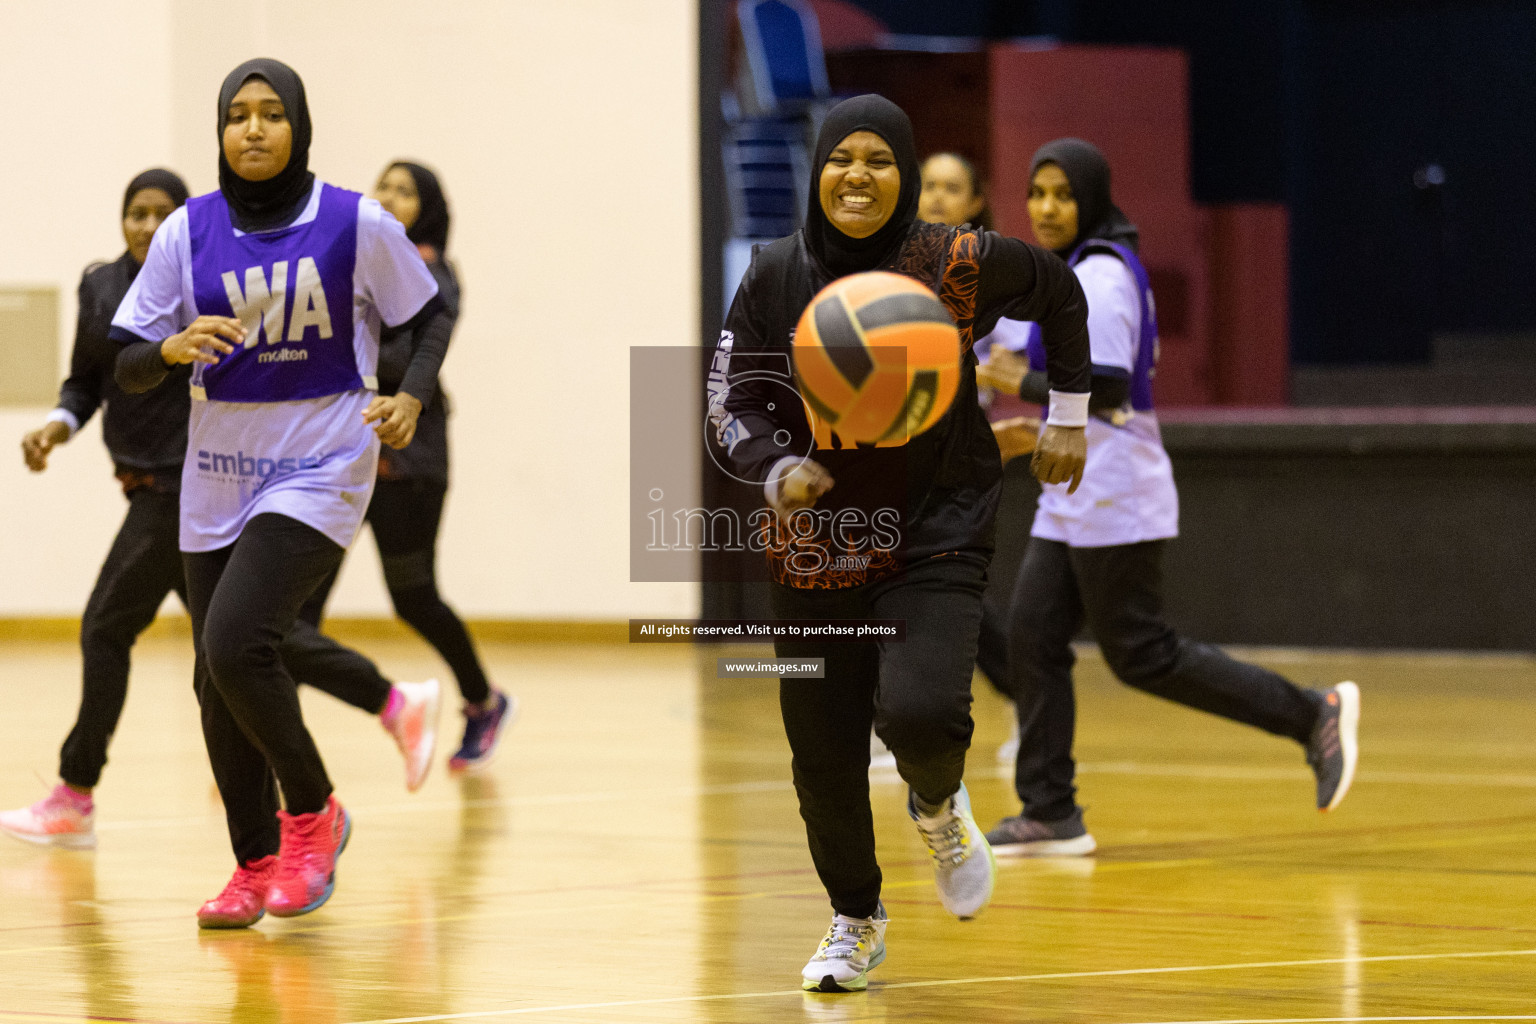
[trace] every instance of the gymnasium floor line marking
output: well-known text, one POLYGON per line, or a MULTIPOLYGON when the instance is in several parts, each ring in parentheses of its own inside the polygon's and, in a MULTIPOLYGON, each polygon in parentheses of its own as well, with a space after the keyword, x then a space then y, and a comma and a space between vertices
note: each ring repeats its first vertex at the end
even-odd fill
MULTIPOLYGON (((1143 968, 998 976, 887 983, 872 982, 871 993, 911 989, 1111 977, 1140 976, 1218 971, 1260 970, 1293 967, 1519 956, 1536 956, 1536 949, 1392 955, 1143 968)), ((802 996, 804 991, 797 988, 792 990, 669 997, 463 1012, 436 1015, 356 1021, 351 1024, 429 1024, 433 1022, 603 1009, 802 996)), ((1247 1024, 1282 1024, 1278 1020, 1247 1024)), ((1236 1022, 1203 1022, 1207 1024, 1240 1024, 1236 1022)), ((1168 1022, 1172 1024, 1203 1024, 1199 1022, 1168 1022)), ((1442 1019, 1501 1019, 1484 1017, 1442 1019)), ((1331 1018, 1318 1018, 1319 1024, 1331 1018)), ((1334 1018, 1330 1020, 1352 1020, 1348 1018, 1334 1018)), ((1532 1017, 1502 1019, 1536 1019, 1532 1017)))
MULTIPOLYGON (((396 901, 349 904, 348 909, 361 912, 382 911, 381 917, 339 922, 307 920, 304 924, 260 933, 273 937, 287 935, 321 935, 386 928, 472 922, 489 917, 502 920, 510 916, 569 913, 569 904, 515 907, 487 906, 469 912, 423 916, 390 916, 388 909, 402 905, 396 901)), ((825 900, 825 891, 818 885, 804 888, 783 890, 752 890, 730 893, 699 893, 694 890, 646 892, 653 885, 697 883, 700 878, 654 883, 644 882, 513 891, 494 895, 496 899, 535 896, 562 896, 574 893, 625 891, 658 897, 657 904, 670 907, 696 900, 713 903, 766 899, 825 900)), ((0 948, 0 957, 182 941, 184 935, 102 939, 94 942, 0 948)), ((717 880, 813 875, 815 869, 794 869, 704 877, 717 880)), ((142 918, 99 922, 102 928, 184 921, 184 914, 171 917, 142 918)), ((912 879, 884 881, 885 891, 924 889, 933 885, 931 878, 926 876, 912 879)), ((890 863, 886 867, 927 867, 927 858, 890 863)), ((903 905, 939 906, 937 900, 902 900, 903 905)), ((51 929, 59 925, 37 925, 35 929, 51 929)), ((1122 867, 1133 868, 1140 865, 1128 864, 1122 867)), ((1166 862, 1148 866, 1162 867, 1166 862)))
MULTIPOLYGON (((1150 764, 1138 762, 1104 762, 1079 765, 1079 773, 1267 781, 1306 780, 1312 777, 1307 768, 1253 767, 1191 764, 1150 764)), ((1480 786, 1494 788, 1536 788, 1536 775, 1523 773, 1469 773, 1376 770, 1359 772, 1356 783, 1394 784, 1436 786, 1480 786)), ((1013 780, 1013 768, 999 765, 996 776, 1013 780)))
MULTIPOLYGON (((1475 846, 1486 847, 1490 843, 1485 835, 1452 824, 1436 829, 1423 828, 1342 830, 1334 832, 1312 834, 1312 840, 1324 837, 1357 839, 1363 842, 1343 851, 1338 861, 1329 862, 1336 868, 1350 866, 1349 857, 1358 858, 1362 870, 1373 870, 1366 858, 1407 853, 1420 853, 1431 850, 1452 850, 1475 846), (1379 837, 1386 841, 1372 843, 1368 840, 1379 837)), ((1288 853, 1303 854, 1315 842, 1304 840, 1298 844, 1273 848, 1262 847, 1247 851, 1235 850, 1226 856, 1236 860, 1272 858, 1288 853)), ((1502 844, 1518 844, 1527 849, 1530 841, 1522 836, 1505 834, 1496 841, 1502 844)), ((1483 873, 1527 875, 1532 872, 1527 869, 1475 869, 1483 873)), ((1407 870, 1463 870, 1430 865, 1407 870)), ((1509 826, 1511 821, 1493 821, 1483 827, 1509 826)), ((1292 863, 1311 865, 1310 861, 1293 861, 1292 863)))
MULTIPOLYGON (((1005 910, 1033 912, 1173 918, 1206 918, 1274 922, 1299 927, 1314 924, 1324 926, 1334 923, 1332 918, 1289 917, 1280 915, 1248 914, 1151 908, 1080 907, 1019 904, 992 902, 987 905, 988 911, 1005 910)), ((1396 921, 1376 919, 1360 919, 1355 923, 1362 925, 1428 930, 1442 930, 1460 932, 1484 932, 1506 934, 1536 934, 1536 927, 1396 921)), ((883 900, 890 905, 938 906, 937 900, 922 900, 894 898, 883 900)), ((895 888, 890 883, 884 888, 895 888)))
MULTIPOLYGON (((1305 647, 1249 645, 1223 645, 1223 649, 1244 660, 1264 660, 1305 663, 1321 660, 1410 661, 1415 667, 1464 666, 1470 661, 1481 667, 1504 667, 1520 669, 1527 668, 1536 657, 1527 653, 1490 650, 1473 650, 1433 649, 1420 651, 1360 648, 1305 647)), ((1095 644, 1085 643, 1081 645, 1087 651, 1098 651, 1095 644)))
MULTIPOLYGON (((706 797, 742 795, 758 792, 793 791, 790 780, 764 781, 701 785, 694 784, 645 789, 526 795, 464 800, 399 802, 380 804, 346 802, 349 812, 371 815, 407 814, 436 811, 578 803, 618 802, 666 797, 706 797)), ((103 822, 96 825, 96 831, 126 831, 139 829, 176 828, 207 822, 224 823, 222 811, 212 809, 204 814, 171 818, 150 818, 103 822)))
MULTIPOLYGON (((1320 840, 1362 839, 1423 833, 1439 835, 1449 832, 1469 832, 1514 825, 1536 826, 1536 815, 1523 814, 1448 821, 1418 821, 1393 824, 1370 824, 1324 831, 1288 832, 1221 836, 1183 841, 1150 842, 1113 847, 1096 855, 1096 859, 1116 863, 1121 856, 1132 862, 1157 850, 1183 851, 1227 847, 1229 852, 1210 852, 1207 858, 1267 855, 1276 852, 1268 847, 1293 841, 1301 846, 1311 845, 1320 840)), ((1482 835, 1471 837, 1482 842, 1482 835)))
MULTIPOLYGON (((711 902, 735 900, 820 898, 824 892, 819 888, 700 893, 693 889, 667 891, 665 887, 772 878, 788 878, 813 874, 812 868, 719 874, 607 884, 511 890, 488 894, 496 900, 596 892, 628 892, 681 899, 703 898, 711 902)), ((309 927, 287 929, 296 935, 423 924, 472 921, 486 915, 505 916, 506 909, 490 908, 470 913, 421 917, 388 917, 388 908, 401 906, 398 900, 350 903, 349 908, 356 911, 385 910, 385 916, 368 921, 327 924, 316 922, 309 927)), ((1181 917, 1217 917, 1248 920, 1287 920, 1270 916, 1151 909, 1058 907, 1035 905, 993 904, 994 908, 1059 913, 1089 913, 1181 917)), ((114 927, 182 921, 183 915, 159 917, 32 925, 0 929, 0 933, 55 930, 84 927, 114 927)), ((1217 863, 1211 858, 1094 864, 1094 873, 1205 866, 1217 863)), ((1475 925, 1446 925, 1433 923, 1362 920, 1362 924, 1428 929, 1530 933, 1536 929, 1475 925)), ((95 943, 60 946, 0 948, 0 956, 106 946, 142 941, 138 939, 113 939, 95 943)), ((884 887, 889 890, 924 888, 932 883, 925 877, 901 881, 887 880, 884 887)), ((886 869, 926 867, 929 862, 925 857, 886 862, 886 869)), ((892 900, 907 905, 928 905, 934 901, 892 900)), ((1018 865, 1043 866, 1043 862, 1019 861, 1018 865)), ((548 908, 537 907, 520 909, 535 914, 548 908)), ((1288 860, 1281 865, 1295 867, 1288 860)))
POLYGON ((1458 1015, 1454 1016, 1373 1016, 1245 1019, 1169 1022, 1138 1022, 1138 1024, 1348 1024, 1352 1022, 1421 1022, 1444 1021, 1515 1021, 1536 1020, 1536 1015, 1458 1015))
MULTIPOLYGON (((470 912, 422 916, 389 916, 386 909, 402 905, 397 901, 349 904, 348 909, 356 911, 386 910, 382 917, 339 922, 317 921, 258 933, 272 941, 282 936, 318 935, 384 928, 470 922, 487 918, 504 920, 511 916, 533 916, 552 913, 569 914, 572 908, 568 903, 517 907, 487 906, 470 912)), ((677 906, 696 900, 712 902, 798 896, 825 899, 825 892, 819 885, 798 890, 752 891, 721 896, 702 895, 691 890, 680 893, 641 893, 658 897, 653 903, 660 906, 677 906)), ((150 943, 161 944, 185 941, 186 935, 178 935, 104 939, 92 942, 0 948, 0 957, 140 945, 150 943)), ((651 883, 628 883, 602 886, 560 887, 541 890, 523 890, 496 895, 500 897, 561 896, 581 892, 637 891, 651 883)), ((104 928, 187 920, 188 914, 175 917, 140 918, 101 923, 104 928)), ((930 878, 886 883, 885 889, 914 888, 933 884, 930 878)), ((814 869, 755 873, 767 876, 782 875, 814 875, 814 869)), ((606 907, 611 901, 605 900, 595 906, 606 907)), ((38 928, 56 928, 56 925, 39 925, 38 928)))
MULTIPOLYGON (((368 920, 339 922, 316 921, 265 933, 271 941, 279 941, 281 936, 321 935, 386 928, 472 922, 489 916, 504 920, 509 914, 534 916, 551 912, 567 913, 569 906, 515 907, 489 907, 466 913, 410 917, 384 916, 368 920)), ((988 909, 1160 917, 1204 917, 1303 923, 1284 917, 1134 908, 1087 908, 995 903, 988 909)), ((658 901, 667 906, 696 900, 709 903, 740 902, 764 899, 825 899, 825 893, 819 886, 794 890, 705 893, 689 892, 652 894, 669 898, 658 901)), ((181 941, 184 935, 143 938, 108 939, 92 943, 0 949, 0 956, 181 941)), ((1432 930, 1475 931, 1528 934, 1536 929, 1490 926, 1361 920, 1359 924, 1432 930)), ((885 881, 885 890, 922 889, 932 885, 931 878, 885 881)), ((893 898, 886 901, 894 905, 938 907, 937 898, 929 900, 893 898)), ((513 895, 558 895, 583 890, 567 888, 521 892, 513 895)), ((170 920, 183 921, 180 917, 102 923, 106 925, 159 923, 170 920)), ((640 886, 597 886, 584 888, 591 890, 634 889, 640 886)), ((759 873, 765 875, 806 874, 810 871, 759 873)), ((366 910, 379 904, 353 905, 353 909, 366 910)))
POLYGON ((173 1022, 159 1019, 128 1017, 50 1013, 45 1011, 15 1011, 0 1009, 0 1019, 4 1020, 33 1022, 38 1021, 55 1022, 59 1021, 120 1022, 124 1024, 187 1024, 187 1022, 173 1022))
MULTIPOLYGON (((758 781, 702 785, 692 784, 645 789, 526 795, 476 799, 397 802, 375 805, 348 803, 349 810, 369 815, 411 814, 485 808, 538 806, 583 803, 619 802, 662 797, 716 797, 788 790, 792 784, 787 780, 762 780, 758 781)), ((1269 781, 1307 779, 1305 770, 1250 768, 1195 765, 1149 765, 1131 762, 1079 766, 1079 772, 1106 774, 1269 781)), ((1357 781, 1417 785, 1467 785, 1510 788, 1536 788, 1536 775, 1470 775, 1401 772, 1397 773, 1361 773, 1357 781)), ((97 832, 107 832, 180 827, 224 820, 222 815, 213 810, 203 814, 177 817, 134 819, 102 822, 96 825, 97 832)), ((1000 766, 995 777, 1012 779, 1012 770, 1000 766)))
MULTIPOLYGON (((1374 874, 1398 872, 1425 875, 1443 875, 1455 878, 1487 877, 1528 879, 1536 876, 1536 870, 1495 869, 1487 868, 1462 868, 1447 866, 1425 866, 1396 863, 1381 864, 1358 861, 1350 863, 1346 869, 1338 862, 1317 862, 1309 860, 1265 859, 1257 854, 1253 859, 1245 858, 1241 863, 1253 867, 1278 867, 1293 871, 1314 870, 1320 873, 1347 873, 1374 874)), ((1450 844, 1437 844, 1433 846, 1408 846, 1373 852, 1385 854, 1445 848, 1450 844)), ((1475 841, 1457 844, 1464 847, 1476 845, 1475 841)))
MULTIPOLYGON (((515 898, 537 896, 554 896, 588 892, 628 892, 642 895, 665 896, 683 900, 702 897, 710 901, 761 899, 825 899, 825 890, 819 885, 795 889, 700 893, 694 889, 668 889, 664 887, 758 879, 814 876, 814 867, 700 876, 691 878, 517 890, 481 894, 482 898, 515 898)), ((333 926, 318 924, 311 928, 290 930, 296 932, 320 932, 340 928, 373 927, 389 923, 401 924, 472 920, 487 914, 504 917, 506 909, 488 908, 484 912, 420 918, 400 918, 372 924, 359 922, 333 926)), ((1148 862, 1130 862, 1100 866, 1096 870, 1149 870, 1216 864, 1211 858, 1148 862)), ((884 890, 927 888, 933 885, 932 877, 923 870, 921 878, 900 880, 886 879, 882 884, 884 890)), ((931 860, 926 857, 882 861, 882 869, 889 871, 899 868, 924 869, 931 867, 931 860)), ((403 900, 348 904, 351 908, 364 910, 400 906, 403 900)), ((906 901, 914 905, 939 905, 936 897, 930 901, 906 901)), ((551 908, 533 908, 530 912, 542 912, 551 908)))
MULTIPOLYGON (((667 902, 677 902, 698 897, 696 890, 648 892, 656 887, 697 885, 702 883, 814 875, 814 867, 594 885, 560 886, 537 889, 522 889, 480 894, 483 901, 548 896, 563 896, 576 893, 625 892, 671 897, 667 902)), ((305 927, 292 927, 273 934, 309 934, 402 925, 471 921, 484 916, 505 917, 509 911, 502 907, 488 907, 471 913, 417 917, 384 917, 368 921, 353 921, 336 924, 315 923, 305 927)), ((108 928, 185 921, 189 915, 168 916, 64 923, 48 923, 0 929, 0 933, 55 930, 91 926, 108 928)), ((134 943, 176 941, 175 936, 143 939, 109 939, 96 942, 45 946, 0 948, 0 956, 115 946, 134 943)), ((705 897, 712 900, 724 898, 751 899, 797 895, 824 895, 824 890, 818 887, 796 890, 758 890, 705 897)), ((384 911, 407 904, 404 900, 348 903, 347 909, 355 911, 384 911)), ((884 886, 889 889, 908 888, 931 884, 931 878, 907 881, 888 881, 884 886)), ((930 863, 927 859, 888 862, 887 867, 921 867, 930 863)), ((519 912, 539 913, 562 908, 540 907, 518 908, 519 912)))
MULTIPOLYGON (((596 892, 625 892, 671 897, 672 901, 701 898, 713 903, 735 900, 823 898, 824 892, 819 886, 801 889, 701 892, 691 889, 669 891, 663 887, 811 875, 813 868, 707 875, 691 878, 516 890, 488 894, 496 900, 596 892)), ((504 907, 490 907, 470 913, 419 917, 388 917, 387 909, 403 905, 401 901, 352 902, 347 908, 354 911, 385 911, 385 916, 369 920, 330 924, 315 922, 306 927, 292 927, 279 934, 309 934, 400 926, 472 921, 487 915, 502 917, 508 912, 504 907)), ((1280 921, 1296 921, 1278 916, 1138 908, 1105 908, 993 903, 991 909, 1062 913, 1280 921)), ((184 915, 32 925, 0 929, 0 933, 58 930, 82 927, 116 927, 184 921, 184 915)), ((1361 919, 1360 924, 1433 930, 1471 931, 1528 934, 1536 929, 1493 925, 1465 925, 1361 919)), ((1095 873, 1116 869, 1123 871, 1213 864, 1211 859, 1128 863, 1096 866, 1095 873)), ((110 946, 145 941, 139 939, 114 939, 93 943, 62 946, 0 948, 0 955, 110 946)), ((923 888, 932 884, 930 877, 885 881, 886 890, 923 888)), ((923 868, 930 862, 924 858, 886 862, 885 868, 923 868)), ((919 906, 937 905, 935 900, 891 899, 892 904, 919 906)), ((535 914, 549 910, 546 906, 518 909, 535 914)), ((1039 862, 1018 862, 1038 866, 1039 862)))
MULTIPOLYGON (((677 905, 696 899, 712 903, 766 899, 825 900, 825 892, 819 885, 799 889, 701 893, 693 889, 654 891, 653 886, 683 885, 705 881, 812 875, 815 869, 795 869, 712 876, 690 879, 510 891, 493 895, 497 899, 511 899, 534 896, 562 896, 574 893, 625 891, 658 897, 661 905, 677 905)), ((504 919, 511 914, 531 916, 551 912, 568 913, 569 905, 508 908, 490 905, 472 912, 423 916, 389 916, 388 909, 404 905, 400 900, 349 904, 347 909, 360 912, 381 911, 381 917, 341 922, 313 921, 262 934, 271 935, 316 935, 363 930, 471 922, 489 917, 504 919)), ((113 938, 90 942, 59 945, 0 948, 0 957, 152 943, 177 942, 183 935, 140 938, 113 938)), ((117 921, 98 921, 67 925, 47 924, 24 926, 10 931, 54 930, 66 927, 95 926, 104 928, 184 922, 186 915, 138 918, 117 921)), ((933 884, 930 877, 901 880, 888 879, 882 884, 887 891, 927 888, 933 884)), ((929 862, 925 859, 888 863, 886 867, 926 867, 929 862)), ((910 906, 939 906, 935 900, 891 900, 910 906)))
MULTIPOLYGON (((1271 915, 1212 912, 1149 908, 1081 907, 1067 907, 990 902, 986 905, 988 910, 1011 910, 1027 912, 1041 912, 1127 916, 1196 918, 1255 921, 1276 921, 1292 924, 1301 923, 1294 919, 1271 915)), ((937 900, 890 899, 882 901, 895 905, 938 905, 937 900)))

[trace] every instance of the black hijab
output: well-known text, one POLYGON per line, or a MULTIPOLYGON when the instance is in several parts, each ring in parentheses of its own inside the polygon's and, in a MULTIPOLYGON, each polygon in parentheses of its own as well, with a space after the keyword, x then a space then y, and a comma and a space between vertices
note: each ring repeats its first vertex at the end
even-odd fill
POLYGON ((829 111, 821 127, 816 145, 804 234, 808 248, 836 277, 869 270, 879 266, 901 241, 916 218, 921 186, 921 174, 909 118, 895 103, 875 94, 864 94, 839 103, 829 111), (878 134, 892 149, 900 175, 900 188, 896 206, 887 222, 875 233, 863 239, 854 239, 836 228, 827 218, 820 203, 820 176, 833 151, 848 136, 861 130, 878 134))
POLYGON ((402 168, 413 178, 419 201, 419 211, 416 221, 407 231, 407 236, 414 244, 431 246, 442 259, 445 255, 450 223, 450 214, 441 186, 434 172, 416 162, 396 161, 387 169, 402 168))
POLYGON ((219 177, 220 190, 228 203, 236 226, 247 232, 284 226, 292 221, 306 202, 313 188, 314 175, 307 170, 312 128, 303 83, 295 71, 277 60, 259 58, 245 62, 228 74, 221 87, 218 101, 219 177), (223 151, 223 133, 229 107, 241 87, 253 77, 265 81, 282 101, 292 132, 292 147, 288 164, 275 177, 264 181, 248 181, 238 176, 228 164, 223 151))
POLYGON ((1067 179, 1078 207, 1078 235, 1059 252, 1068 252, 1084 240, 1100 239, 1121 244, 1134 251, 1138 251, 1139 235, 1137 228, 1112 201, 1110 187, 1110 167, 1102 152, 1089 142, 1075 138, 1063 138, 1049 142, 1036 151, 1031 163, 1030 182, 1043 164, 1053 163, 1060 167, 1067 179))
POLYGON ((131 180, 124 194, 121 217, 125 218, 134 196, 140 191, 151 188, 163 191, 172 201, 174 207, 179 208, 188 200, 189 193, 184 181, 175 173, 168 170, 156 168, 144 171, 131 180))

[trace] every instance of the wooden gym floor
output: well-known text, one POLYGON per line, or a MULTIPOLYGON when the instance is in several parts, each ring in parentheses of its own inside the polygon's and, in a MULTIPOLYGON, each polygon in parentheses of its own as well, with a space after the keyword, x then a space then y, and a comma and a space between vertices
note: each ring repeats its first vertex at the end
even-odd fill
MULTIPOLYGON (((1267 653, 1266 661, 1304 682, 1356 678, 1364 691, 1364 761, 1355 791, 1335 815, 1318 816, 1299 751, 1287 743, 1152 700, 1113 684, 1095 656, 1080 668, 1080 794, 1103 850, 1095 860, 1003 863, 993 907, 969 924, 943 914, 893 772, 872 781, 891 922, 888 959, 866 995, 802 995, 797 977, 830 917, 804 846, 771 681, 714 681, 714 652, 671 647, 487 645, 493 675, 524 699, 524 713, 487 776, 456 782, 438 764, 422 792, 406 795, 399 758, 373 719, 309 693, 308 716, 356 826, 332 902, 314 915, 234 933, 198 933, 192 912, 224 883, 232 866, 197 727, 186 640, 160 637, 141 646, 130 699, 98 797, 100 849, 93 853, 47 852, 0 836, 0 1023, 542 1021, 547 1022, 1156 1022, 1418 1020, 1536 1020, 1536 661, 1521 658, 1267 653)), ((72 644, 10 642, 0 647, 0 806, 19 806, 42 796, 79 695, 72 644)), ((968 781, 984 827, 1017 807, 992 755, 1007 731, 1004 705, 978 681, 978 734, 968 781)), ((392 674, 415 679, 438 668, 419 643, 372 639, 364 645, 392 674)), ((451 707, 442 725, 456 739, 451 707)))

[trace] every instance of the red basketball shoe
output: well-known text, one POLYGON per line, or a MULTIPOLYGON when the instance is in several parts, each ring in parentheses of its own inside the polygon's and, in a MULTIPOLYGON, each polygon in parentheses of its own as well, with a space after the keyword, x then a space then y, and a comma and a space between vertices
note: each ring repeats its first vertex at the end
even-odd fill
POLYGON ((270 884, 276 873, 279 859, 275 856, 268 856, 237 867, 231 879, 219 895, 201 906, 197 915, 199 927, 206 929, 239 928, 247 927, 257 922, 265 913, 265 904, 270 884))
POLYGON ((309 913, 324 904, 334 891, 336 861, 350 837, 350 817, 333 795, 328 797, 325 810, 309 814, 291 815, 284 811, 278 811, 281 830, 281 846, 278 865, 266 894, 265 909, 277 917, 290 917, 309 913))

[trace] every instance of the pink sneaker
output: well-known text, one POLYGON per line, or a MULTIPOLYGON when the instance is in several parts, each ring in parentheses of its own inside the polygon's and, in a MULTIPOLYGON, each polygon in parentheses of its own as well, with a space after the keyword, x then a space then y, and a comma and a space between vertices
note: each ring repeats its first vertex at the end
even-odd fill
POLYGON ((268 856, 237 867, 231 879, 219 895, 201 906, 197 915, 199 927, 205 929, 243 928, 255 924, 265 913, 265 903, 271 882, 276 873, 279 861, 277 856, 268 856))
POLYGON ((336 861, 349 839, 351 826, 348 814, 332 794, 323 811, 309 814, 291 815, 284 811, 278 811, 281 833, 281 847, 277 865, 266 894, 265 909, 278 917, 291 917, 311 912, 325 903, 334 891, 336 861))
POLYGON ((60 782, 47 797, 29 807, 0 813, 0 829, 20 840, 37 844, 76 849, 95 848, 93 803, 89 796, 76 793, 60 782))
POLYGON ((394 738, 406 762, 406 783, 408 792, 416 792, 424 782, 432 763, 435 748, 437 723, 441 700, 441 686, 438 680, 430 679, 421 683, 395 683, 385 711, 380 715, 382 725, 394 738))

